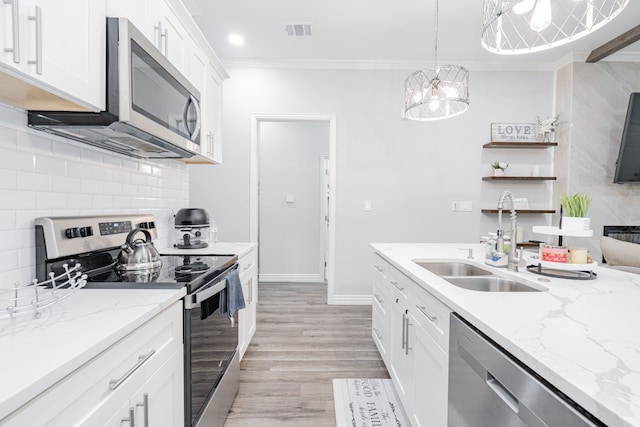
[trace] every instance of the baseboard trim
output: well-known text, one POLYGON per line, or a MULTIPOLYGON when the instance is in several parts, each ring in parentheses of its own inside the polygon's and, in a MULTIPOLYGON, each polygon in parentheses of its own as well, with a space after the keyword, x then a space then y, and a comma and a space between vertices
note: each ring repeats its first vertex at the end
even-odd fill
POLYGON ((259 274, 259 282, 296 282, 315 283, 324 282, 324 278, 319 274, 293 274, 289 275, 285 274, 259 274))
POLYGON ((330 304, 339 305, 372 305, 372 295, 368 295, 334 295, 333 299, 330 304))

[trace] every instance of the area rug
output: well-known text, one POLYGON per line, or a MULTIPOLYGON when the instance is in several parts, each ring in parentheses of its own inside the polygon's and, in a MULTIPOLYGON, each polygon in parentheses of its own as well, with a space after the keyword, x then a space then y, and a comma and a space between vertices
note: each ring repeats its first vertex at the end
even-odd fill
POLYGON ((406 427, 410 426, 395 393, 391 379, 333 379, 334 402, 336 417, 336 427, 406 427))

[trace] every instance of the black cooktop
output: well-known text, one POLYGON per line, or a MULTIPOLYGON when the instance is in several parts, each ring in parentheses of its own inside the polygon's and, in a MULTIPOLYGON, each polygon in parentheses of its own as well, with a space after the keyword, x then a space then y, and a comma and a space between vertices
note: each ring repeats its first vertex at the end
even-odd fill
POLYGON ((155 289, 162 288, 177 289, 187 286, 187 292, 191 292, 235 265, 238 256, 232 255, 202 256, 188 255, 161 255, 162 268, 150 271, 145 270, 120 272, 115 269, 115 261, 101 253, 101 259, 84 259, 78 260, 83 266, 83 271, 87 276, 86 289, 124 288, 137 289, 144 288, 155 289))

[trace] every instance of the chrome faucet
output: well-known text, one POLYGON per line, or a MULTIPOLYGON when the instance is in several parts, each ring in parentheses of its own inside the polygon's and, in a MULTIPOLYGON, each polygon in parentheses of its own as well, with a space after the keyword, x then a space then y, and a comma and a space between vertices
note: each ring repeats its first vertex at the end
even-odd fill
POLYGON ((516 242, 517 230, 517 226, 516 211, 514 205, 514 199, 512 193, 508 191, 504 191, 500 196, 498 202, 498 223, 496 247, 497 256, 504 256, 504 231, 502 228, 502 213, 505 207, 505 201, 509 201, 511 204, 510 219, 511 217, 510 246, 507 256, 507 269, 510 271, 518 271, 518 267, 523 266, 524 262, 517 254, 516 242))

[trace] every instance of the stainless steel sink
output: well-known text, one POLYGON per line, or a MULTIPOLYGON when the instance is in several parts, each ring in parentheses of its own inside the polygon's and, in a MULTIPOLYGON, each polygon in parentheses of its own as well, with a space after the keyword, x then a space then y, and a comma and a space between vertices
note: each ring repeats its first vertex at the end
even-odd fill
POLYGON ((451 276, 489 276, 493 274, 489 271, 478 267, 472 264, 461 262, 420 262, 414 261, 418 265, 427 270, 442 277, 451 276))
POLYGON ((496 277, 487 277, 478 276, 474 277, 443 277, 443 279, 454 285, 465 289, 484 292, 539 292, 540 290, 516 281, 508 279, 496 277))

